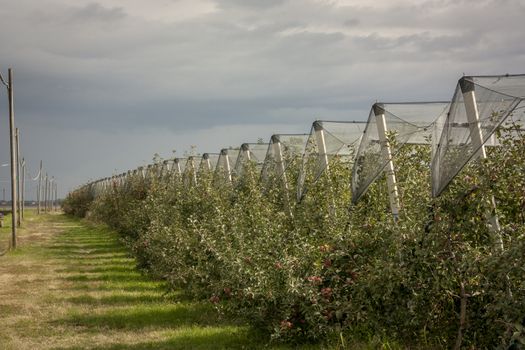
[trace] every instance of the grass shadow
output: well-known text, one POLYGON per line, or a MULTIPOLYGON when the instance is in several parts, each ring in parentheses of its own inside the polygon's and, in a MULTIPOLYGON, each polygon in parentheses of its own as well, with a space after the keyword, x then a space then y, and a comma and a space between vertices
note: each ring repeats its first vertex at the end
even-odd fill
POLYGON ((84 313, 74 314, 66 318, 56 321, 58 324, 82 328, 85 332, 100 332, 105 329, 108 330, 137 330, 147 328, 156 328, 173 329, 188 326, 196 325, 200 326, 227 325, 227 321, 218 318, 216 311, 211 305, 200 303, 178 303, 174 304, 150 305, 136 305, 129 307, 106 309, 101 313, 92 312, 88 314, 84 313))

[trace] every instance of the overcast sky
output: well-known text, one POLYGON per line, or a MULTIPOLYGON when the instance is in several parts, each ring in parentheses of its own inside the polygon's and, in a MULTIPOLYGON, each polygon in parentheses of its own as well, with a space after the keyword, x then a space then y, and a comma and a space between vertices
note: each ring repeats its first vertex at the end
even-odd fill
MULTIPOLYGON (((194 144, 199 152, 216 152, 224 147, 269 138, 273 133, 308 132, 314 119, 345 120, 365 120, 374 101, 417 101, 450 99, 457 81, 463 73, 470 75, 510 73, 525 73, 525 0, 441 0, 431 1, 375 0, 109 0, 102 1, 30 0, 0 0, 0 69, 5 75, 8 67, 14 67, 17 125, 21 130, 21 147, 32 174, 36 175, 38 161, 43 158, 47 171, 58 178, 62 195, 81 183, 127 170, 149 162, 155 153, 170 158, 174 149, 180 156, 194 144)), ((0 92, 0 163, 8 162, 6 92, 0 92)), ((7 188, 8 167, 0 167, 0 183, 7 188)))

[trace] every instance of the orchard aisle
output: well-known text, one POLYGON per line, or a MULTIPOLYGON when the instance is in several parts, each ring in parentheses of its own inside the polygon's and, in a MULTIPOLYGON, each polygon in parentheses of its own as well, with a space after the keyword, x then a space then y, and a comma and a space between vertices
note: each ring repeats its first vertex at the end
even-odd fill
POLYGON ((61 215, 34 216, 28 218, 20 234, 20 249, 0 258, 0 349, 220 349, 250 349, 264 347, 265 342, 246 327, 219 318, 209 303, 189 301, 176 293, 167 294, 163 283, 151 280, 136 271, 134 262, 113 232, 99 227, 92 227, 78 220, 61 215))

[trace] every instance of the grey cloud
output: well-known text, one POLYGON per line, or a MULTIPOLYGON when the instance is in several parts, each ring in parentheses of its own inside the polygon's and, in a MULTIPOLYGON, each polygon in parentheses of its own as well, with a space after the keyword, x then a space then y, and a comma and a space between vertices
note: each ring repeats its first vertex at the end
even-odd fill
POLYGON ((249 7, 259 9, 265 8, 269 8, 277 6, 284 4, 288 0, 216 0, 216 3, 221 7, 228 9, 228 8, 243 7, 249 7))
POLYGON ((121 20, 128 17, 123 7, 106 7, 96 2, 90 2, 80 6, 43 6, 29 12, 28 17, 33 23, 44 23, 48 25, 59 25, 59 24, 71 26, 86 24, 101 24, 121 20))
POLYGON ((109 8, 105 7, 98 3, 89 3, 84 6, 72 9, 70 12, 70 16, 71 20, 76 20, 89 21, 93 20, 102 21, 113 21, 122 19, 126 17, 126 13, 122 7, 113 7, 109 8))
MULTIPOLYGON (((84 2, 73 5, 63 0, 42 0, 37 7, 32 0, 0 1, 0 41, 3 45, 1 70, 11 63, 15 68, 17 115, 18 123, 24 135, 24 153, 33 164, 41 158, 52 157, 49 170, 71 185, 147 160, 155 152, 169 152, 172 145, 182 151, 190 143, 212 147, 231 144, 223 129, 236 124, 237 141, 243 137, 240 125, 246 126, 246 137, 270 137, 253 131, 276 127, 307 131, 313 118, 364 119, 370 104, 377 100, 441 100, 450 98, 456 80, 464 72, 471 74, 521 72, 525 58, 523 4, 518 1, 428 1, 410 5, 398 5, 396 1, 378 1, 374 6, 336 6, 336 1, 294 0, 257 1, 225 0, 217 2, 218 9, 185 20, 154 20, 112 0, 103 3, 84 2), (111 149, 112 138, 119 143, 111 149)), ((0 116, 5 116, 5 93, 0 91, 0 116)), ((0 147, 0 159, 7 159, 6 147, 0 147)), ((0 140, 7 140, 4 128, 0 128, 0 140)), ((147 4, 156 7, 156 0, 147 4)))

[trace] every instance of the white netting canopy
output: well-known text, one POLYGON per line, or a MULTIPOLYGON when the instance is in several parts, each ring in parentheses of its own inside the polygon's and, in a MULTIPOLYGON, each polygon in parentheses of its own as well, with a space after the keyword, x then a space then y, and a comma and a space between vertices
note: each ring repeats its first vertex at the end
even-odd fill
POLYGON ((304 153, 309 134, 276 134, 271 137, 269 146, 265 158, 261 174, 263 182, 267 185, 268 180, 282 177, 283 175, 290 167, 295 162, 299 161, 304 153), (282 162, 279 161, 280 158, 282 162))
POLYGON ((446 115, 450 102, 427 102, 423 103, 377 103, 372 106, 364 134, 358 150, 352 173, 352 200, 355 204, 366 191, 371 184, 379 177, 389 161, 383 154, 381 138, 383 130, 388 137, 395 139, 395 147, 391 147, 391 155, 395 156, 400 147, 406 144, 431 144, 432 135, 436 133, 437 122, 444 115, 446 115))
POLYGON ((186 158, 174 158, 173 161, 172 172, 177 175, 181 175, 184 174, 186 168, 187 160, 186 158))
POLYGON ((236 159, 239 151, 234 149, 222 149, 219 155, 215 169, 215 176, 216 184, 227 182, 231 182, 232 178, 232 174, 235 164, 236 159))
POLYGON ((269 144, 267 143, 246 143, 241 145, 235 165, 234 172, 237 177, 241 177, 243 173, 245 167, 249 164, 255 164, 257 170, 261 171, 268 148, 269 144))
POLYGON ((472 158, 479 156, 483 152, 482 148, 483 144, 498 144, 492 137, 496 129, 507 119, 522 120, 525 107, 525 75, 507 75, 501 76, 464 77, 459 80, 447 116, 442 121, 442 132, 440 138, 436 139, 433 149, 432 170, 432 196, 439 196, 451 181, 472 158))
POLYGON ((199 167, 199 172, 202 173, 212 173, 214 172, 218 162, 220 155, 221 154, 211 153, 204 153, 201 159, 199 167))
POLYGON ((352 161, 366 126, 365 122, 353 121, 315 121, 312 126, 305 148, 297 185, 297 200, 300 201, 304 196, 308 187, 315 183, 325 170, 328 164, 335 158, 345 162, 352 161))

